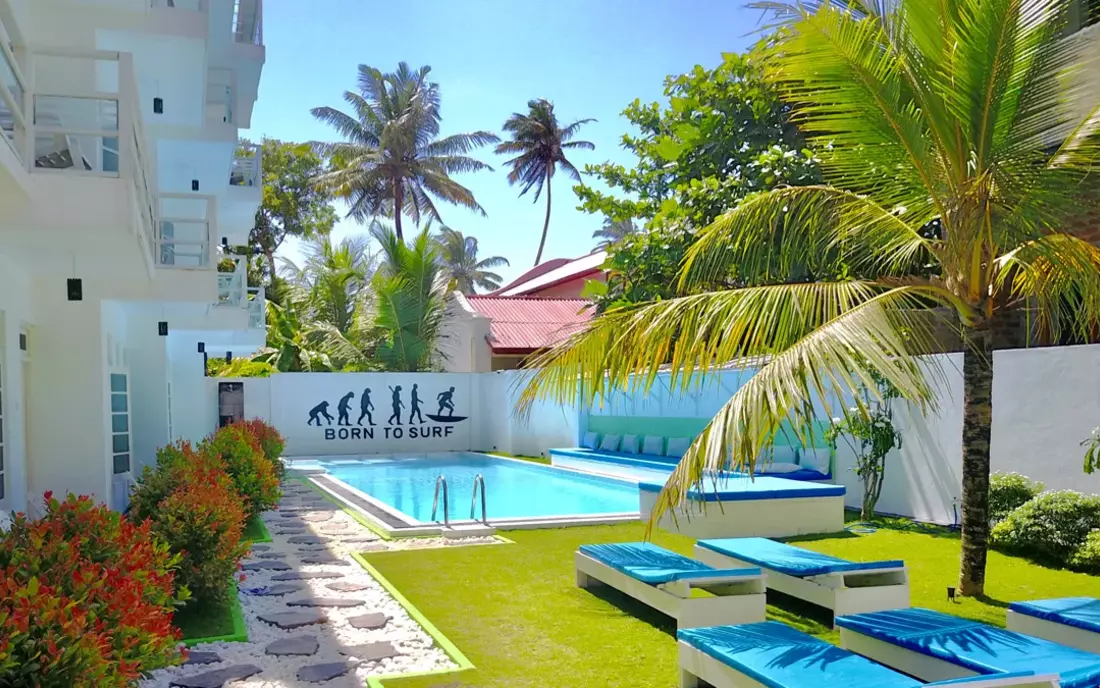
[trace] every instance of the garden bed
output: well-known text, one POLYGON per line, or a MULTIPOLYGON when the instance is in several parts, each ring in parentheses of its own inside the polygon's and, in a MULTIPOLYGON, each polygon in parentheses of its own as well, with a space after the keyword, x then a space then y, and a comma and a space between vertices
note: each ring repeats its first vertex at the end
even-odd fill
POLYGON ((248 638, 235 583, 231 584, 232 588, 226 601, 222 603, 191 603, 175 614, 173 621, 174 625, 181 630, 183 642, 189 646, 212 642, 246 642, 248 638))

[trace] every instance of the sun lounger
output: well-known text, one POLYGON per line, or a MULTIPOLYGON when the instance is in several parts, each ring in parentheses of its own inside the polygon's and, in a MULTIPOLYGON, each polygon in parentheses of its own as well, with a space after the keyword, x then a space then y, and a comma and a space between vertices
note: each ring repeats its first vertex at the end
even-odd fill
POLYGON ((1007 613, 1007 625, 1009 629, 1100 655, 1100 599, 1084 597, 1039 600, 1012 603, 1007 613))
POLYGON ((588 588, 601 584, 616 589, 677 620, 678 629, 731 623, 746 623, 764 620, 766 603, 763 576, 758 568, 716 569, 691 559, 648 543, 584 545, 575 554, 577 587, 588 588), (713 596, 691 597, 694 588, 710 592, 713 596))
POLYGON ((843 616, 836 619, 842 646, 892 668, 922 679, 934 681, 1026 671, 1057 676, 1062 688, 1096 688, 1100 683, 1100 656, 1046 640, 926 609, 913 608, 843 616))
MULTIPOLYGON (((769 621, 738 626, 724 626, 683 630, 678 633, 680 688, 696 688, 706 684, 718 688, 812 688, 836 686, 846 688, 920 688, 926 684, 778 622, 769 621)), ((1000 687, 1057 688, 1053 676, 1035 676, 1031 671, 968 680, 961 688, 989 688, 1000 687)))
POLYGON ((718 567, 757 566, 765 571, 767 587, 829 609, 837 615, 910 607, 910 597, 907 572, 904 561, 852 562, 763 538, 736 538, 732 539, 700 540, 695 547, 695 557, 705 563, 718 567))

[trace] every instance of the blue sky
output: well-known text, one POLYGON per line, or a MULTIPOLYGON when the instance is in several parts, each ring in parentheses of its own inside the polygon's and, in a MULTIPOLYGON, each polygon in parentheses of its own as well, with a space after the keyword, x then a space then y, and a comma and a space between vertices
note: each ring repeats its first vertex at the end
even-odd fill
MULTIPOLYGON (((511 113, 525 110, 528 99, 543 97, 553 101, 560 121, 596 117, 578 136, 596 144, 596 151, 575 151, 570 160, 578 167, 607 160, 629 163, 632 156, 620 148, 619 140, 630 124, 618 113, 636 97, 645 102, 661 99, 664 76, 690 70, 694 65, 715 66, 722 52, 744 50, 760 15, 737 0, 560 0, 550 3, 509 0, 406 0, 400 3, 371 0, 269 0, 265 5, 265 38, 267 58, 249 137, 270 136, 290 140, 331 140, 333 132, 310 116, 310 108, 321 105, 343 106, 342 93, 353 86, 358 64, 363 63, 391 72, 402 59, 414 67, 428 64, 442 91, 443 134, 482 129, 497 132, 511 113)), ((533 264, 545 211, 544 198, 533 204, 533 192, 522 198, 505 180, 504 158, 486 149, 477 155, 496 170, 460 177, 487 211, 488 217, 440 204, 444 222, 479 239, 482 255, 504 255, 513 265, 500 271, 508 279, 519 275, 533 264)), ((555 176, 551 227, 544 258, 583 256, 594 245, 590 234, 600 226, 602 218, 577 211, 570 178, 555 176)), ((353 221, 341 221, 334 236, 338 238, 364 230, 353 221)), ((292 244, 284 253, 293 259, 298 253, 292 244)))

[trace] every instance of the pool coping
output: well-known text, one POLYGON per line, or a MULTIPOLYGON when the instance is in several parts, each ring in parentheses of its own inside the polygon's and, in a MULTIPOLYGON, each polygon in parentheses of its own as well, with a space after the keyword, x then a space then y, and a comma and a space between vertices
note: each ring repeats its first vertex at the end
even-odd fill
MULTIPOLYGON (((519 530, 576 526, 606 525, 641 520, 641 506, 637 512, 613 512, 598 514, 566 514, 544 517, 497 519, 484 523, 472 519, 452 520, 447 524, 422 522, 414 519, 321 469, 295 470, 292 464, 288 470, 336 503, 353 513, 358 520, 387 539, 413 537, 493 535, 497 529, 519 530)), ((549 470, 554 470, 636 486, 636 482, 617 476, 596 475, 566 468, 533 463, 522 460, 470 451, 461 453, 480 454, 498 460, 549 470)))

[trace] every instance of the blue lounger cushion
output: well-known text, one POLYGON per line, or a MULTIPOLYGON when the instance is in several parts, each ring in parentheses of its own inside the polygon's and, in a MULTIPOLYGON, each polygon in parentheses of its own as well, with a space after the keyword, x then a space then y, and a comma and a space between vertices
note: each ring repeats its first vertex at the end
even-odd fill
MULTIPOLYGON (((705 489, 692 488, 687 493, 688 499, 695 501, 718 502, 805 498, 842 497, 845 493, 845 486, 839 485, 810 483, 781 477, 758 476, 753 478, 739 474, 733 474, 713 484, 707 483, 705 489)), ((665 485, 643 481, 638 484, 641 491, 660 492, 665 485)))
POLYGON ((799 578, 836 573, 843 573, 904 567, 904 561, 892 560, 873 562, 853 562, 764 538, 754 537, 704 540, 697 541, 699 546, 774 571, 799 578))
POLYGON ((1059 674, 1062 688, 1094 688, 1100 684, 1100 656, 1041 639, 926 609, 912 608, 837 617, 835 621, 836 626, 959 666, 986 676, 1019 671, 1031 671, 1037 674, 1059 674))
POLYGON ((1100 599, 1085 597, 1071 597, 1011 603, 1009 609, 1020 614, 1093 632, 1100 633, 1100 599))
MULTIPOLYGON (((597 450, 580 447, 581 448, 554 448, 549 450, 550 454, 568 457, 626 465, 635 465, 644 468, 671 472, 679 462, 673 457, 641 453, 597 450)), ((764 465, 760 469, 755 473, 755 477, 774 477, 797 481, 820 481, 829 479, 830 475, 808 468, 788 473, 769 474, 764 465)), ((734 472, 729 475, 738 478, 748 478, 748 474, 734 472)))
POLYGON ((925 684, 925 688, 932 687, 955 685, 986 681, 993 679, 1007 679, 1031 677, 1035 676, 1035 672, 1031 671, 1021 671, 1008 673, 989 675, 984 675, 953 679, 925 684))
POLYGON ((761 570, 756 568, 716 569, 696 560, 648 543, 617 543, 613 544, 583 545, 578 549, 581 553, 637 580, 653 585, 704 578, 761 575, 761 570))
POLYGON ((771 688, 798 688, 836 685, 845 688, 916 688, 924 684, 865 658, 803 633, 782 623, 769 621, 760 623, 681 630, 677 635, 678 639, 760 683, 771 688))

